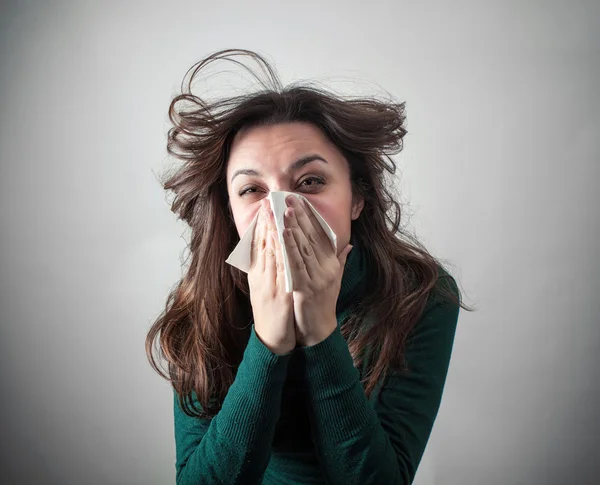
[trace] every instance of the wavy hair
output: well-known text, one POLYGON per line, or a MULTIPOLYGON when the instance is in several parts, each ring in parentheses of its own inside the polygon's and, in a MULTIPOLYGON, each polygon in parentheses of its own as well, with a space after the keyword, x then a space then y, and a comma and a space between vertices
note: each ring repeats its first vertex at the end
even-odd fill
MULTIPOLYGON (((153 368, 173 385, 185 414, 206 418, 216 415, 233 381, 249 337, 252 315, 246 274, 224 262, 239 240, 229 205, 225 174, 231 145, 237 132, 254 126, 292 122, 309 122, 319 128, 343 154, 349 163, 352 191, 365 200, 361 216, 352 222, 351 233, 360 241, 370 268, 367 294, 341 328, 357 368, 372 360, 362 380, 366 395, 370 396, 379 381, 385 378, 390 369, 405 368, 404 353, 407 336, 418 321, 443 268, 416 238, 401 228, 401 207, 392 189, 396 165, 391 157, 402 150, 405 134, 405 104, 371 97, 344 97, 306 83, 283 87, 276 73, 261 55, 247 50, 227 49, 208 56, 187 71, 180 94, 173 98, 169 107, 169 118, 173 126, 168 131, 167 152, 184 163, 162 181, 163 189, 175 193, 170 209, 192 229, 188 248, 191 261, 184 275, 168 296, 164 310, 151 327, 146 339, 146 353, 153 368), (192 94, 192 82, 199 73, 218 60, 229 61, 251 73, 262 86, 253 92, 209 101, 192 94), (250 69, 240 58, 254 61, 267 81, 250 69), (167 362, 167 372, 160 368, 157 357, 167 362), (374 325, 361 327, 368 315, 374 325), (195 406, 193 394, 197 397, 201 410, 195 406)), ((444 295, 456 304, 470 311, 460 300, 460 292, 452 285, 443 288, 444 295)))

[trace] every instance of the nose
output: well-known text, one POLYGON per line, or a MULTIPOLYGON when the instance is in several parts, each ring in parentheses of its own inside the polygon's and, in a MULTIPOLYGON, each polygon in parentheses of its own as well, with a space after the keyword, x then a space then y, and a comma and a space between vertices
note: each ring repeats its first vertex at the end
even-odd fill
POLYGON ((281 184, 277 184, 269 188, 270 193, 271 192, 280 191, 292 191, 292 189, 281 184))

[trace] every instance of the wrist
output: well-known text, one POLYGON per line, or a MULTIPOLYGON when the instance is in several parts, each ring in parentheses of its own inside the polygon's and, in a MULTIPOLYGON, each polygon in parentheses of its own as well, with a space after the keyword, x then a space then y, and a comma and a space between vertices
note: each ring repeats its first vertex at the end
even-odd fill
POLYGON ((303 347, 310 347, 319 344, 333 334, 337 327, 337 321, 334 317, 326 320, 320 320, 324 323, 321 323, 314 329, 302 335, 301 332, 297 332, 297 342, 303 347))
POLYGON ((296 340, 294 338, 290 339, 285 339, 273 342, 263 336, 261 336, 259 330, 257 330, 255 324, 254 328, 255 334, 257 338, 261 343, 265 347, 272 353, 276 355, 281 356, 285 355, 294 350, 296 344, 296 340))

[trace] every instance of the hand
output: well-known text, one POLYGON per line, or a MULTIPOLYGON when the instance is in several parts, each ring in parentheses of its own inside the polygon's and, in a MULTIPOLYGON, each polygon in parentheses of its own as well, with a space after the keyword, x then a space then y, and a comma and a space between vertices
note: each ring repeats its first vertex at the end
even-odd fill
POLYGON ((329 238, 308 206, 293 195, 286 198, 288 207, 285 212, 285 225, 284 238, 293 280, 293 303, 297 342, 304 346, 315 345, 328 337, 337 328, 336 305, 340 290, 343 271, 348 254, 352 247, 349 243, 338 256, 329 238))
POLYGON ((251 252, 251 264, 248 274, 251 304, 254 318, 255 331, 260 340, 274 353, 281 355, 289 352, 295 348, 296 340, 293 312, 293 299, 292 294, 285 291, 285 277, 282 250, 278 240, 274 218, 267 200, 263 202, 259 211, 259 217, 255 227, 251 252))

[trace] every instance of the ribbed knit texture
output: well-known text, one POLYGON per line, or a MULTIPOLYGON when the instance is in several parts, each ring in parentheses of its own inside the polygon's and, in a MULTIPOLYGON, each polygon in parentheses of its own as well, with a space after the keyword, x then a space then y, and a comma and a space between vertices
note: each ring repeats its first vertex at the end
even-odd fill
MULTIPOLYGON (((357 240, 350 240, 354 246, 346 263, 337 306, 338 327, 328 338, 313 347, 298 347, 284 356, 275 355, 258 339, 253 328, 241 363, 219 413, 211 420, 192 418, 183 413, 174 393, 174 415, 176 450, 176 476, 178 485, 223 484, 307 485, 312 484, 408 484, 412 482, 438 412, 450 358, 459 310, 458 306, 435 299, 432 293, 422 317, 408 341, 407 352, 408 373, 392 373, 383 387, 367 399, 340 327, 345 317, 365 291, 367 264, 357 240)), ((457 286, 451 276, 441 270, 440 282, 457 293, 457 286)))

